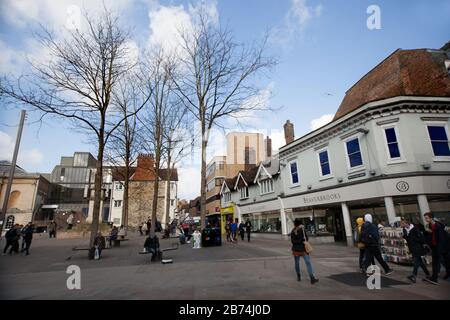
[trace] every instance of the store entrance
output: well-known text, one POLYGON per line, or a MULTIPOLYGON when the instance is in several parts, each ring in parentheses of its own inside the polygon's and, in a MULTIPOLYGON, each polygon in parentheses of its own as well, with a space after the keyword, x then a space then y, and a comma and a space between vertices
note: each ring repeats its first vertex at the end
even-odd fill
POLYGON ((340 208, 330 208, 326 209, 326 219, 327 229, 331 231, 332 232, 334 236, 334 240, 337 242, 344 241, 346 241, 345 230, 342 212, 340 208))

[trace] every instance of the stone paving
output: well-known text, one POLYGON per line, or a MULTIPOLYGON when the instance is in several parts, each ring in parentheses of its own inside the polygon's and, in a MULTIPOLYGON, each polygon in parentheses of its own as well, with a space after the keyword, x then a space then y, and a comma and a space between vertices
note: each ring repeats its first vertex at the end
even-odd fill
MULTIPOLYGON (((49 239, 43 234, 35 236, 29 256, 0 256, 0 299, 390 299, 450 299, 450 282, 441 279, 437 287, 419 280, 415 285, 405 278, 410 273, 411 267, 392 264, 395 272, 387 277, 381 276, 381 290, 368 290, 366 284, 366 277, 357 271, 357 249, 338 244, 316 244, 312 259, 315 272, 320 282, 313 286, 308 281, 304 263, 301 264, 303 279, 300 283, 296 281, 289 241, 254 238, 250 243, 242 242, 235 244, 225 243, 220 247, 212 247, 193 250, 189 244, 180 246, 178 250, 166 252, 165 256, 173 259, 173 264, 150 263, 150 255, 141 255, 137 253, 142 249, 144 237, 132 234, 129 241, 123 243, 121 247, 104 251, 102 260, 88 261, 86 251, 71 251, 72 246, 86 246, 88 239, 49 239), (66 270, 69 265, 78 265, 81 269, 81 290, 68 290, 66 284, 67 277, 66 270)), ((160 240, 163 248, 172 246, 178 239, 160 240)), ((3 249, 4 240, 1 243, 3 249)))

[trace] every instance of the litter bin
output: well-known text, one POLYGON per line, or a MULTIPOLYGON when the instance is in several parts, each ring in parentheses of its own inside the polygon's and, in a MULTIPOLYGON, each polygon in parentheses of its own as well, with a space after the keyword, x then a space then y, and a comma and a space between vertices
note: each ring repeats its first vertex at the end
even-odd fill
POLYGON ((206 247, 211 246, 220 246, 221 244, 221 238, 220 229, 218 228, 205 228, 202 232, 202 246, 206 247))

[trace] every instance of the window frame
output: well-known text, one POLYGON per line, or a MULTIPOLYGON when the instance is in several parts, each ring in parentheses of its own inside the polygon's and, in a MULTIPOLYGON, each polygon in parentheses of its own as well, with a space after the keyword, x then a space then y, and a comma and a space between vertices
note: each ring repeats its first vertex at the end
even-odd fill
POLYGON ((319 169, 319 175, 320 179, 318 180, 323 180, 328 179, 333 177, 333 172, 331 167, 330 154, 328 146, 317 150, 316 153, 317 160, 319 169), (321 162, 320 161, 320 153, 324 152, 325 150, 327 153, 328 160, 328 164, 330 172, 329 174, 323 175, 321 162))
POLYGON ((114 207, 117 208, 123 207, 122 206, 122 200, 114 200, 114 207), (118 204, 120 205, 116 205, 116 203, 118 204))
POLYGON ((258 183, 260 190, 260 195, 264 195, 274 193, 273 179, 271 178, 264 178, 266 179, 259 180, 258 183), (266 188, 263 187, 266 186, 266 188), (271 186, 271 188, 268 187, 271 186), (267 190, 264 190, 265 189, 267 190))
POLYGON ((404 152, 402 146, 402 142, 401 142, 398 128, 397 123, 389 123, 391 124, 387 124, 380 126, 382 130, 382 134, 384 139, 384 145, 386 153, 387 164, 395 164, 402 163, 406 162, 404 155, 404 152), (390 153, 389 147, 386 135, 386 129, 390 129, 390 128, 394 129, 394 130, 396 137, 396 142, 399 150, 400 156, 401 157, 395 158, 391 158, 390 153))
POLYGON ((244 200, 249 198, 249 190, 248 186, 245 186, 241 188, 237 188, 239 189, 240 199, 240 200, 244 200), (244 194, 245 192, 244 198, 242 195, 242 190, 245 190, 244 194))
POLYGON ((365 161, 364 156, 362 151, 361 140, 361 134, 355 134, 350 136, 343 140, 345 150, 345 154, 348 172, 352 172, 361 170, 365 169, 365 161), (351 167, 350 162, 350 158, 348 153, 347 142, 348 142, 355 139, 358 139, 359 151, 361 155, 362 164, 354 167, 351 167))
POLYGON ((436 156, 434 153, 432 142, 428 128, 428 126, 437 126, 444 127, 445 132, 446 132, 448 144, 450 144, 450 137, 449 133, 448 122, 444 120, 442 121, 426 121, 425 124, 426 135, 428 136, 429 146, 431 152, 432 158, 433 161, 437 162, 442 161, 447 162, 445 161, 450 161, 450 156, 436 156))
POLYGON ((295 187, 300 186, 300 180, 299 167, 297 159, 295 159, 288 162, 289 170, 289 176, 290 185, 291 187, 295 187), (293 182, 293 178, 291 164, 294 163, 296 164, 297 173, 296 171, 297 175, 298 182, 296 183, 293 182))

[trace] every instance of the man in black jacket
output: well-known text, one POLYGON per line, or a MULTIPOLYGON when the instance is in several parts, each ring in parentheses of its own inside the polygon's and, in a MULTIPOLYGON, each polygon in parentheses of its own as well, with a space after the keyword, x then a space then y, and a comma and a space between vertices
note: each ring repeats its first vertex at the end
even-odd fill
POLYGON ((22 231, 23 241, 24 239, 25 246, 26 247, 22 248, 21 252, 25 252, 26 255, 29 255, 29 251, 31 244, 33 236, 33 232, 34 230, 33 226, 31 222, 29 222, 22 231))
POLYGON ((19 225, 15 224, 6 232, 5 236, 6 240, 6 244, 3 251, 3 255, 6 255, 6 253, 9 247, 11 247, 8 254, 12 254, 13 250, 16 254, 17 253, 19 244, 18 240, 20 235, 19 234, 19 225))
POLYGON ((154 232, 150 232, 150 234, 147 238, 144 244, 144 246, 148 252, 152 253, 152 256, 151 261, 155 261, 157 257, 160 258, 161 256, 161 254, 159 240, 155 233, 154 232))
POLYGON ((375 257, 378 262, 384 269, 386 275, 390 275, 393 271, 384 260, 381 253, 380 244, 380 238, 378 228, 373 222, 371 214, 367 214, 363 217, 365 221, 362 227, 361 236, 361 240, 365 246, 365 251, 364 268, 367 272, 367 269, 375 257))
POLYGON ((424 280, 430 283, 437 285, 438 279, 438 275, 440 271, 440 264, 442 263, 446 270, 446 274, 443 279, 448 279, 450 272, 450 243, 449 236, 445 229, 444 225, 438 221, 434 220, 434 215, 430 212, 424 213, 425 222, 427 223, 425 235, 427 244, 430 246, 432 255, 432 273, 431 277, 424 278, 424 280))
POLYGON ((401 218, 401 226, 403 229, 403 238, 406 240, 408 247, 413 259, 413 270, 411 275, 406 277, 415 284, 419 266, 424 272, 427 276, 431 276, 427 268, 423 262, 422 258, 426 253, 424 248, 425 240, 423 233, 406 218, 401 218))

